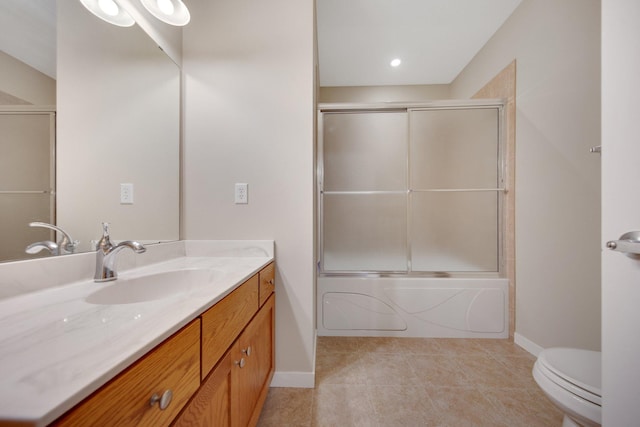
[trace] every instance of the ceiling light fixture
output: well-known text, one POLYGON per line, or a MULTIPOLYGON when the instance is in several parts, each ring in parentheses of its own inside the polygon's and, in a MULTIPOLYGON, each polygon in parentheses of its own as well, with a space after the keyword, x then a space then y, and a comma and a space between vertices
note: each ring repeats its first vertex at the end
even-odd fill
POLYGON ((176 26, 185 26, 190 20, 190 14, 185 4, 180 0, 141 0, 141 2, 146 9, 154 16, 158 19, 168 24, 176 26))
POLYGON ((401 64, 401 60, 398 58, 394 58, 390 63, 391 66, 393 67, 397 67, 401 64))
POLYGON ((84 7, 97 17, 111 24, 122 27, 129 27, 135 24, 134 19, 114 0, 80 0, 84 7))

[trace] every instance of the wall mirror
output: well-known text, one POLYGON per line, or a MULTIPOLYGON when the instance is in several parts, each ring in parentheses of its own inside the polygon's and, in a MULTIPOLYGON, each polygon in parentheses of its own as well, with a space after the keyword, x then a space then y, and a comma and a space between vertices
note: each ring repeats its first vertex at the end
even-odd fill
MULTIPOLYGON (((0 114, 1 137, 0 212, 0 262, 52 255, 47 248, 32 256, 24 252, 28 244, 40 241, 59 241, 61 237, 44 228, 28 226, 35 221, 55 224, 65 229, 78 244, 74 253, 90 251, 101 232, 101 222, 110 222, 113 240, 132 239, 148 243, 179 239, 180 69, 137 24, 126 28, 113 26, 95 17, 77 1, 42 0, 26 2, 22 0, 4 0, 0 12, 3 23, 17 19, 19 14, 35 13, 35 22, 49 22, 45 14, 53 14, 56 66, 42 73, 24 64, 6 47, 0 44, 0 114), (54 81, 54 96, 33 94, 40 88, 30 74, 48 77, 54 81), (122 183, 128 196, 121 199, 122 183), (32 3, 27 9, 17 6, 32 3)), ((18 37, 3 33, 1 39, 14 40, 18 37)), ((36 49, 25 40, 24 49, 36 49)))

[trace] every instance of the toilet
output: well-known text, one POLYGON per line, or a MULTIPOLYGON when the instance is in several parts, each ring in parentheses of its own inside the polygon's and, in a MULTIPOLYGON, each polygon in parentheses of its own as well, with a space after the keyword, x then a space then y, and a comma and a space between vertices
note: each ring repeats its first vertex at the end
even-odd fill
POLYGON ((534 379, 550 400, 565 413, 562 427, 591 426, 600 426, 602 421, 601 404, 601 352, 569 348, 550 348, 544 350, 540 353, 532 371, 534 379))

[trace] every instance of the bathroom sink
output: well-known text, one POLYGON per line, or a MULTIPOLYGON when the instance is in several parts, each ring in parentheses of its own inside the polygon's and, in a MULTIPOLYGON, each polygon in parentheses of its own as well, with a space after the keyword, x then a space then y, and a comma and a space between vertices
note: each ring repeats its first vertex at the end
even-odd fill
POLYGON ((105 285, 95 284, 99 286, 107 286, 90 294, 86 299, 87 303, 102 305, 125 304, 145 302, 181 295, 186 295, 195 290, 211 284, 220 274, 218 270, 202 269, 182 269, 129 278, 121 278, 111 284, 105 285))

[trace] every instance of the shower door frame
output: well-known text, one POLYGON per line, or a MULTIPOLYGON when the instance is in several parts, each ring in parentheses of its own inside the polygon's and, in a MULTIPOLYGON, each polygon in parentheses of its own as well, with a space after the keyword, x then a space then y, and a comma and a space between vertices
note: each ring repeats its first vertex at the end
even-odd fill
MULTIPOLYGON (((56 120, 57 110, 55 105, 25 105, 19 104, 17 105, 4 105, 0 106, 0 114, 5 115, 48 116, 49 122, 49 145, 48 149, 49 163, 49 184, 47 189, 32 189, 24 188, 8 190, 0 190, 0 197, 4 195, 27 195, 31 194, 40 195, 48 195, 49 201, 49 217, 46 222, 52 224, 56 224, 57 213, 56 172, 57 174, 56 153, 57 138, 56 131, 56 120)), ((55 240, 55 230, 47 230, 49 240, 55 240)), ((12 259, 0 259, 0 262, 13 261, 12 259)), ((45 232, 45 230, 40 231, 45 232)))
MULTIPOLYGON (((505 239, 505 219, 504 196, 508 191, 506 179, 506 130, 505 111, 506 101, 502 99, 476 99, 472 100, 449 100, 418 103, 387 102, 381 103, 323 103, 318 105, 317 124, 317 143, 316 188, 318 225, 317 226, 317 270, 320 277, 426 277, 506 277, 504 253, 505 239), (324 114, 340 113, 407 112, 407 145, 411 142, 409 111, 442 110, 455 110, 459 109, 496 109, 498 114, 498 135, 497 152, 498 176, 496 188, 484 188, 433 190, 427 191, 467 192, 492 191, 497 193, 497 271, 413 271, 411 263, 411 190, 409 181, 410 169, 410 150, 407 151, 407 168, 406 213, 406 231, 405 252, 407 267, 405 271, 343 270, 324 270, 324 195, 333 193, 324 191, 324 157, 323 124, 324 114)), ((381 194, 400 193, 399 191, 362 191, 357 194, 381 194)))

